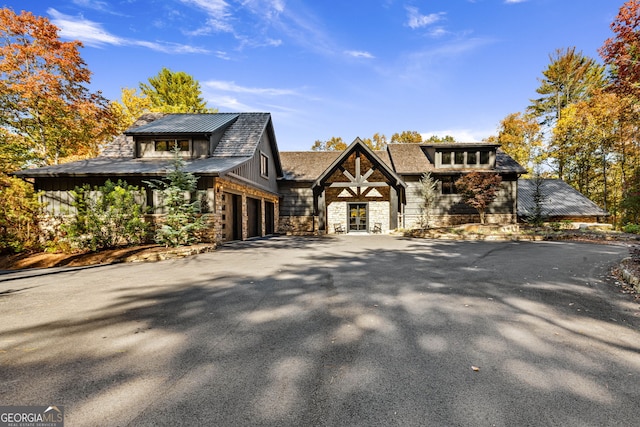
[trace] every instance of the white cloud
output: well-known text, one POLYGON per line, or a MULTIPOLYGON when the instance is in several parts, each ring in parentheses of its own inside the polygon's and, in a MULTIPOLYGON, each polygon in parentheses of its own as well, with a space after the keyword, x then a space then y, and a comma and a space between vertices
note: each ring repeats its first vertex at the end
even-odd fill
POLYGON ((274 96, 297 95, 296 91, 288 89, 264 88, 249 87, 237 85, 235 82, 231 81, 210 80, 203 83, 203 86, 216 90, 240 94, 245 94, 267 96, 274 96))
POLYGON ((495 130, 490 130, 490 131, 478 129, 446 129, 442 130, 437 130, 420 133, 424 141, 433 136, 442 137, 451 136, 458 142, 479 142, 491 135, 495 134, 495 130))
POLYGON ((445 14, 444 12, 434 13, 428 15, 424 15, 419 12, 418 8, 410 6, 407 6, 406 9, 408 13, 408 21, 406 25, 413 29, 417 29, 431 25, 439 21, 443 18, 445 14))
POLYGON ((102 28, 101 24, 79 17, 74 17, 58 12, 56 9, 50 8, 46 12, 52 17, 51 22, 59 28, 61 37, 67 39, 80 41, 87 46, 100 47, 104 45, 127 46, 139 46, 161 52, 174 54, 195 53, 209 53, 208 50, 193 46, 166 42, 156 42, 123 38, 112 34, 102 28))
POLYGON ((74 17, 60 13, 56 9, 50 8, 46 12, 52 17, 51 22, 60 29, 60 36, 64 38, 81 41, 86 45, 97 47, 105 44, 116 45, 122 45, 127 44, 125 40, 109 33, 98 23, 87 20, 81 17, 74 17))
POLYGON ((372 59, 376 58, 375 57, 375 56, 368 52, 364 51, 356 51, 350 50, 344 52, 346 55, 357 58, 372 59))
POLYGON ((450 33, 442 27, 437 27, 430 30, 429 33, 430 36, 436 38, 441 37, 450 33))
POLYGON ((529 0, 505 0, 504 3, 507 4, 512 4, 523 3, 529 0))

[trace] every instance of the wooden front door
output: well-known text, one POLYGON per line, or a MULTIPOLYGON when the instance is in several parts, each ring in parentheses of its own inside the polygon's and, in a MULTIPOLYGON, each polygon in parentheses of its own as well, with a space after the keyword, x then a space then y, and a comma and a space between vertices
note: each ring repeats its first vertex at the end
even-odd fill
POLYGON ((348 217, 349 225, 348 232, 367 232, 367 203, 350 203, 348 211, 349 219, 348 217))

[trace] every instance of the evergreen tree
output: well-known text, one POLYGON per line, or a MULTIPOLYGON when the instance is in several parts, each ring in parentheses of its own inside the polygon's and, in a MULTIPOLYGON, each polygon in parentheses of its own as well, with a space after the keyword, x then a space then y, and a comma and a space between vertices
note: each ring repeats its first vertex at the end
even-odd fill
POLYGON ((197 188, 197 177, 190 173, 185 171, 185 163, 180 154, 179 147, 175 146, 174 151, 174 157, 172 163, 172 169, 163 180, 156 180, 146 183, 153 189, 160 191, 162 198, 163 206, 166 210, 161 226, 156 229, 155 241, 168 247, 193 244, 201 240, 200 232, 206 227, 205 217, 201 215, 201 202, 193 198, 197 188))

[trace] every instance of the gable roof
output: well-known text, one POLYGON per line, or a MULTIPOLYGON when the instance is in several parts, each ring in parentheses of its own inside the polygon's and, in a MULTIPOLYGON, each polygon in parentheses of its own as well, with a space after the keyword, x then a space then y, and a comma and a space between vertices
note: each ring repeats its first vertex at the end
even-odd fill
POLYGON ((391 185, 397 188, 400 187, 406 188, 406 185, 399 175, 395 173, 390 165, 386 164, 375 154, 373 150, 366 145, 360 138, 356 138, 351 145, 342 152, 339 155, 325 170, 315 181, 312 187, 314 188, 322 187, 327 179, 333 174, 348 157, 355 152, 359 151, 365 155, 371 162, 375 164, 383 175, 389 179, 391 185))
POLYGON ((110 149, 97 158, 56 165, 48 166, 16 172, 16 176, 27 177, 89 176, 94 175, 161 175, 171 168, 171 159, 133 158, 132 140, 126 136, 163 134, 161 135, 198 134, 205 134, 223 130, 220 142, 210 157, 185 161, 185 170, 202 175, 219 175, 230 171, 253 158, 265 132, 268 134, 276 169, 276 176, 282 176, 282 170, 270 113, 228 113, 206 114, 173 114, 151 113, 144 115, 122 135, 112 142, 110 149), (124 148, 128 143, 129 149, 124 148))
MULTIPOLYGON (((542 207, 542 216, 553 217, 607 216, 608 212, 601 208, 585 196, 565 182, 559 179, 544 179, 541 186, 541 190, 544 200, 542 207)), ((518 179, 518 187, 517 214, 521 217, 526 217, 531 215, 535 206, 534 196, 535 192, 535 184, 533 179, 518 179)))
MULTIPOLYGON (((316 181, 321 174, 342 154, 342 151, 292 151, 280 153, 282 163, 284 180, 309 181, 316 181)), ((386 151, 381 151, 375 150, 374 153, 386 166, 393 167, 390 158, 386 151)))

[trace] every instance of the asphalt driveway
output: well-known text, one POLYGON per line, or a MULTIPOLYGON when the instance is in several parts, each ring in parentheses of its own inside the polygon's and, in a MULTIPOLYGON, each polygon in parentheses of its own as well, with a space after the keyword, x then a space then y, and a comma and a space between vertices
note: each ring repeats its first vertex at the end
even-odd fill
POLYGON ((0 275, 0 405, 64 405, 67 426, 221 425, 434 426, 572 426, 637 425, 640 394, 640 306, 617 289, 608 269, 628 254, 624 246, 571 243, 441 242, 376 235, 329 238, 282 237, 229 245, 214 253, 163 262, 21 272, 0 275))

